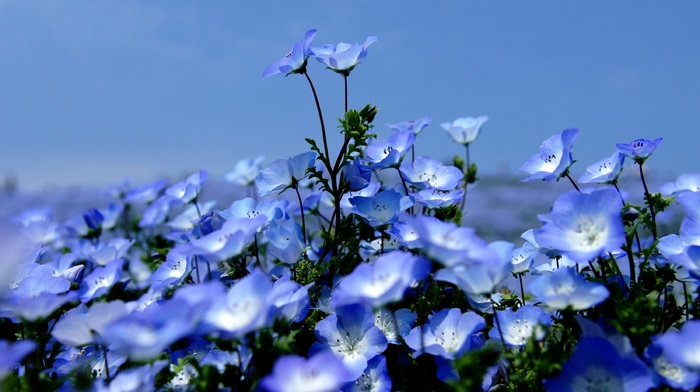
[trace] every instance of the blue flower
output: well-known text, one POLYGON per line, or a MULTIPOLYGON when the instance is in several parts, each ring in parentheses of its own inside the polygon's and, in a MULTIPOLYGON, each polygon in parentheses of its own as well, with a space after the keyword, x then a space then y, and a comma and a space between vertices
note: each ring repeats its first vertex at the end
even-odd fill
POLYGON ((413 205, 411 198, 407 196, 403 196, 397 192, 389 190, 378 192, 376 195, 367 197, 363 196, 350 197, 350 203, 353 205, 352 212, 367 220, 372 227, 377 227, 389 225, 397 221, 400 212, 404 211, 413 205))
MULTIPOLYGON (((700 385, 700 374, 684 366, 678 364, 671 360, 662 347, 656 341, 659 337, 652 337, 653 342, 645 349, 644 354, 650 364, 657 375, 664 384, 676 389, 688 391, 700 385)), ((673 334, 677 332, 670 331, 666 334, 673 334)), ((671 346, 667 348, 673 349, 671 346)))
POLYGON ((370 163, 370 169, 381 169, 399 166, 405 152, 408 151, 415 141, 415 136, 412 131, 406 130, 393 133, 387 140, 375 141, 368 145, 365 150, 365 160, 370 163))
POLYGON ((341 390, 343 392, 391 392, 392 381, 388 373, 385 357, 380 355, 369 361, 366 369, 358 379, 345 385, 341 390))
POLYGON ((571 358, 563 366, 562 371, 556 378, 544 380, 544 386, 549 391, 558 392, 596 390, 597 391, 621 391, 638 392, 647 391, 656 386, 649 369, 636 357, 629 357, 620 355, 610 342, 603 338, 595 337, 583 337, 577 345, 571 358))
POLYGON ((559 197, 555 202, 550 213, 539 217, 544 223, 543 227, 534 232, 536 241, 540 246, 555 249, 579 263, 584 263, 598 256, 602 256, 619 249, 625 242, 625 232, 621 214, 622 202, 616 191, 611 188, 603 188, 587 194, 576 191, 568 192, 559 197))
POLYGON ((36 345, 34 342, 28 340, 24 340, 13 342, 2 340, 0 340, 0 351, 3 355, 0 355, 0 381, 11 371, 18 366, 23 358, 31 352, 33 351, 36 345))
POLYGON ((302 73, 306 72, 307 57, 311 54, 309 49, 312 41, 317 32, 314 28, 306 32, 305 39, 294 44, 291 50, 282 58, 269 66, 263 73, 263 78, 266 78, 272 75, 280 73, 287 75, 295 73, 302 73))
POLYGON ((287 189, 296 187, 299 181, 306 177, 306 170, 314 166, 317 155, 315 152, 306 152, 287 159, 278 159, 274 161, 265 169, 258 174, 255 181, 258 191, 259 196, 263 197, 276 192, 282 192, 287 189))
POLYGON ((387 339, 378 327, 374 326, 374 316, 370 308, 359 304, 350 304, 352 305, 341 306, 336 309, 336 314, 332 314, 317 323, 315 331, 319 341, 313 344, 310 350, 310 354, 322 351, 330 351, 340 358, 350 372, 352 380, 359 378, 366 368, 369 360, 382 353, 387 348, 387 339))
POLYGON ((454 166, 449 166, 443 165, 440 161, 425 157, 417 157, 413 163, 406 161, 402 163, 400 170, 404 178, 407 182, 421 190, 431 188, 439 190, 452 190, 456 188, 464 176, 461 170, 454 166))
POLYGON ((297 355, 288 355, 280 357, 274 364, 272 373, 262 378, 260 385, 264 391, 273 392, 296 392, 300 391, 317 392, 335 391, 348 381, 353 380, 352 376, 341 360, 331 353, 326 351, 322 351, 312 356, 307 360, 297 355))
POLYGON ((489 332, 490 338, 500 342, 501 337, 500 333, 503 333, 502 339, 508 347, 523 347, 533 336, 537 342, 545 338, 546 329, 552 322, 551 316, 545 313, 541 308, 531 305, 526 305, 515 311, 508 309, 496 312, 497 324, 489 332))
POLYGON ((618 143, 616 146, 619 152, 631 158, 637 162, 644 162, 653 152, 658 146, 662 142, 663 138, 659 138, 655 140, 641 139, 637 139, 629 143, 618 143))
POLYGON ((235 184, 243 186, 250 186, 254 184, 256 176, 262 169, 262 163, 266 158, 263 156, 259 156, 254 159, 243 159, 238 162, 232 171, 225 175, 226 180, 235 184))
POLYGON ((429 317, 428 323, 412 329, 405 339, 407 345, 414 350, 413 358, 417 357, 424 353, 442 357, 448 359, 456 359, 472 348, 472 335, 485 328, 485 319, 474 312, 462 313, 458 308, 440 310, 429 317))
POLYGON ((533 280, 529 285, 530 292, 535 296, 535 300, 542 303, 551 309, 562 310, 569 308, 576 310, 585 310, 603 302, 609 297, 609 290, 602 284, 587 281, 584 277, 580 275, 572 268, 559 268, 550 274, 541 276, 533 280))
POLYGON ((618 151, 615 151, 611 157, 604 158, 592 164, 586 168, 586 172, 577 180, 581 183, 589 183, 593 182, 600 183, 611 183, 617 180, 622 170, 625 156, 618 151))
POLYGON ((541 180, 548 182, 557 180, 566 173, 573 162, 572 151, 572 147, 573 141, 579 136, 579 130, 575 128, 564 129, 561 134, 556 134, 544 141, 541 145, 539 154, 535 154, 519 168, 531 175, 520 181, 541 180))
POLYGON ((413 284, 424 279, 430 271, 430 263, 427 259, 402 251, 393 251, 377 258, 374 262, 359 264, 352 273, 341 279, 332 292, 331 304, 334 308, 339 305, 353 303, 361 303, 376 308, 401 299, 405 291, 413 284))
POLYGON ((429 126, 432 122, 432 118, 428 117, 421 117, 420 119, 391 124, 386 124, 390 129, 396 132, 401 131, 408 130, 412 131, 417 136, 425 127, 429 126))
POLYGON ((700 356, 697 354, 700 353, 700 321, 692 320, 685 323, 679 332, 670 331, 660 336, 655 340, 655 344, 662 349, 665 355, 674 363, 687 368, 691 369, 696 372, 700 371, 700 356))
POLYGON ((489 119, 485 116, 481 116, 476 118, 470 117, 465 117, 459 118, 450 123, 442 123, 441 127, 445 129, 455 142, 465 145, 469 144, 475 140, 478 136, 482 125, 489 119))
POLYGON ((296 264, 300 259, 305 246, 302 231, 300 225, 293 220, 288 219, 284 221, 272 221, 264 232, 269 241, 269 252, 280 261, 287 264, 296 264))
POLYGON ((311 53, 319 61, 334 71, 347 77, 353 69, 359 64, 359 61, 365 58, 367 54, 367 49, 372 43, 376 42, 377 37, 369 36, 363 44, 354 44, 340 43, 335 46, 328 44, 318 47, 311 48, 311 53))

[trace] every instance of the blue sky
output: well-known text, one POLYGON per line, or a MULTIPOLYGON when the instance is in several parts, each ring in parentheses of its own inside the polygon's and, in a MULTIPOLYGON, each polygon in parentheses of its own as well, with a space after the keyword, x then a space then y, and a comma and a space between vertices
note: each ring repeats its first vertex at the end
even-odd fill
MULTIPOLYGON (((0 9, 0 174, 15 172, 23 189, 76 185, 104 187, 130 177, 136 185, 164 176, 176 178, 203 168, 219 180, 242 158, 264 155, 270 160, 306 151, 304 137, 321 138, 311 94, 303 76, 261 78, 264 69, 287 52, 312 27, 319 31, 313 43, 363 42, 368 35, 378 36, 366 59, 350 76, 350 105, 357 108, 371 101, 380 108, 376 131, 383 138, 391 132, 383 125, 430 115, 434 123, 417 138, 416 153, 446 160, 463 150, 451 142, 439 124, 463 116, 490 116, 471 152, 482 173, 518 173, 518 167, 534 153, 544 139, 570 126, 582 130, 574 149, 574 177, 580 176, 589 164, 612 153, 616 142, 628 142, 639 137, 665 139, 647 165, 665 177, 700 170, 697 148, 700 143, 700 2, 611 1, 475 1, 313 1, 277 2, 111 1, 89 2, 1 0, 0 9)), ((309 70, 319 92, 329 130, 342 111, 342 78, 313 60, 309 70)), ((340 146, 339 136, 330 137, 331 145, 340 146)))

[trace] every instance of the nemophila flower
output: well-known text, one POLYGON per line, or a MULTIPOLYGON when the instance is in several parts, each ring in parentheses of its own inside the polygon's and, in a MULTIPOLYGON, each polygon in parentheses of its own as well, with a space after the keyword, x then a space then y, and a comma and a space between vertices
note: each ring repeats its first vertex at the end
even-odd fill
POLYGON ((267 275, 256 269, 250 274, 235 283, 224 297, 216 298, 207 311, 202 322, 204 329, 218 335, 234 337, 241 337, 247 333, 263 327, 272 321, 271 316, 273 310, 271 306, 269 293, 272 287, 272 283, 267 275))
POLYGON ((267 220, 266 216, 259 216, 250 219, 246 218, 239 218, 231 220, 225 222, 220 229, 190 242, 189 249, 190 254, 203 255, 214 260, 224 260, 239 255, 253 240, 255 235, 267 220))
POLYGON ((274 220, 282 219, 286 217, 285 211, 288 209, 289 201, 285 199, 262 198, 261 200, 257 201, 252 198, 244 198, 233 202, 229 208, 220 212, 221 216, 228 220, 234 219, 245 218, 252 219, 260 215, 265 216, 268 222, 274 220))
POLYGON ((22 340, 14 342, 10 342, 5 340, 0 340, 0 351, 3 355, 0 355, 0 381, 15 368, 19 365, 23 358, 33 351, 37 344, 29 340, 22 340))
POLYGON ((177 198, 170 195, 162 195, 147 207, 143 213, 138 225, 140 228, 155 227, 159 225, 165 221, 172 207, 173 207, 182 203, 177 198))
POLYGON ((412 224, 401 220, 395 222, 388 231, 388 233, 398 240, 401 246, 403 246, 409 249, 420 247, 419 241, 419 237, 415 229, 412 224))
POLYGON ((110 392, 114 391, 127 392, 151 392, 156 391, 155 380, 159 372, 167 366, 167 361, 160 360, 153 363, 122 371, 113 378, 108 385, 102 380, 97 381, 93 386, 95 391, 100 392, 110 392))
POLYGON ((611 157, 604 158, 588 166, 585 173, 577 180, 581 183, 590 183, 594 182, 599 183, 611 183, 617 180, 622 170, 625 156, 618 151, 615 151, 611 157))
POLYGON ((108 230, 113 229, 116 225, 124 210, 124 204, 111 202, 106 207, 98 210, 102 216, 103 220, 101 226, 103 230, 108 230))
POLYGON ((348 215, 354 207, 350 202, 350 198, 358 196, 369 197, 373 196, 379 191, 381 187, 381 183, 377 181, 370 181, 370 183, 364 188, 357 191, 348 192, 343 194, 340 204, 343 214, 348 215))
POLYGON ((685 322, 680 332, 670 331, 660 336, 655 340, 655 344, 660 347, 672 362, 680 366, 686 367, 696 372, 700 371, 700 321, 695 320, 691 320, 685 322))
POLYGON ((486 325, 484 318, 473 312, 462 313, 458 308, 440 310, 429 317, 428 323, 412 329, 405 339, 407 345, 414 350, 413 357, 417 357, 425 353, 449 359, 456 359, 472 348, 472 335, 483 329, 486 325))
POLYGON ((274 161, 257 175, 255 182, 257 187, 259 196, 262 197, 277 192, 281 192, 290 187, 296 187, 298 182, 306 177, 306 171, 314 166, 317 155, 315 152, 308 152, 285 159, 278 159, 274 161))
POLYGON ((544 141, 541 145, 539 154, 534 155, 519 168, 531 175, 520 181, 541 180, 548 182, 557 180, 566 173, 573 162, 572 151, 572 147, 573 141, 579 136, 579 130, 575 128, 568 128, 561 133, 553 136, 544 141))
POLYGON ((95 298, 105 294, 120 280, 121 276, 124 259, 115 259, 108 263, 103 267, 96 268, 88 275, 84 279, 81 284, 79 289, 80 299, 83 304, 95 298))
POLYGON ((418 240, 427 256, 447 266, 459 263, 475 255, 486 247, 487 243, 482 239, 476 235, 473 229, 461 227, 453 223, 442 221, 434 217, 422 215, 418 215, 408 221, 418 235, 418 240))
POLYGON ((83 214, 83 218, 87 226, 91 230, 101 230, 101 226, 103 221, 104 221, 104 217, 99 210, 94 208, 90 208, 83 214))
POLYGON ((544 339, 546 332, 546 328, 552 324, 552 318, 539 307, 531 305, 526 305, 515 311, 508 309, 496 312, 496 320, 493 327, 489 332, 489 337, 499 342, 501 341, 501 332, 503 340, 508 347, 522 347, 533 337, 537 341, 544 339), (498 325, 494 325, 497 321, 498 325))
POLYGON ((391 391, 392 381, 388 373, 385 356, 380 355, 368 361, 367 367, 360 377, 356 380, 347 384, 341 388, 341 392, 387 392, 391 391))
POLYGON ((361 259, 366 262, 371 262, 381 255, 400 248, 399 240, 393 238, 389 233, 388 238, 383 236, 379 233, 375 234, 381 238, 377 238, 371 241, 361 240, 360 245, 359 254, 361 259))
POLYGON ((613 188, 602 188, 588 194, 576 191, 570 191, 560 196, 555 202, 550 213, 538 217, 545 223, 542 227, 534 232, 537 243, 541 246, 555 249, 579 263, 584 263, 596 257, 618 250, 625 242, 625 233, 621 213, 622 203, 619 196, 613 188))
POLYGON ((580 275, 572 268, 560 268, 549 274, 540 276, 530 282, 528 287, 530 292, 534 295, 535 301, 540 302, 550 308, 558 310, 563 310, 569 308, 573 310, 585 310, 601 303, 607 299, 609 295, 608 289, 603 285, 598 283, 587 281, 584 277, 580 275))
POLYGON ((225 175, 226 180, 235 184, 243 186, 250 186, 254 184, 256 176, 262 169, 262 163, 266 157, 261 155, 253 159, 242 159, 237 162, 233 170, 225 175))
POLYGON ((146 204, 156 199, 160 194, 162 190, 166 187, 168 183, 165 179, 161 179, 152 183, 147 184, 137 188, 133 188, 128 191, 124 197, 124 202, 130 204, 146 204))
POLYGON ((681 174, 675 182, 670 182, 663 185, 659 188, 661 194, 665 196, 670 196, 679 194, 685 192, 700 192, 700 174, 681 174))
POLYGON ((360 216, 365 219, 373 227, 379 227, 389 225, 397 221, 400 212, 404 211, 413 205, 412 199, 397 192, 389 190, 379 192, 372 196, 367 197, 363 196, 359 196, 351 197, 349 200, 353 207, 351 212, 360 216))
MULTIPOLYGON (((73 264, 77 259, 76 254, 68 253, 56 256, 51 260, 44 264, 45 265, 51 268, 51 272, 53 276, 60 276, 72 283, 79 283, 82 279, 85 265, 81 264, 73 266, 73 264)), ((2 281, 0 278, 0 285, 2 281)))
POLYGON ((422 117, 415 120, 406 121, 393 124, 387 124, 388 127, 395 132, 407 130, 412 131, 417 136, 425 127, 429 126, 432 122, 432 118, 428 117, 422 117))
POLYGON ((352 161, 346 163, 343 167, 343 175, 348 184, 349 190, 355 192, 364 189, 371 183, 372 171, 369 166, 363 164, 358 156, 352 161))
POLYGON ((280 261, 287 264, 296 264, 301 258, 302 253, 305 247, 301 226, 293 220, 288 219, 283 221, 272 221, 265 230, 264 233, 268 240, 268 249, 271 254, 280 261))
POLYGON ((193 265, 192 260, 192 256, 189 256, 185 253, 179 251, 175 249, 170 250, 166 256, 166 261, 160 264, 150 277, 151 287, 158 289, 179 285, 190 273, 193 265))
POLYGON ((330 352, 323 351, 311 356, 308 360, 296 355, 286 355, 279 358, 274 364, 272 373, 262 378, 260 384, 262 390, 270 392, 296 392, 300 391, 317 392, 335 391, 353 378, 348 369, 344 366, 343 362, 330 352))
POLYGON ((375 317, 375 324, 385 335, 389 344, 401 344, 399 337, 404 338, 411 330, 415 322, 417 315, 408 309, 400 309, 394 312, 390 311, 385 308, 381 308, 374 311, 375 317))
POLYGON ((616 146, 619 152, 632 159, 636 162, 644 162, 653 152, 658 146, 662 142, 663 138, 659 138, 655 140, 641 139, 637 139, 629 143, 618 143, 616 146))
POLYGON ((96 265, 103 266, 115 259, 126 257, 130 248, 136 241, 118 237, 113 237, 108 240, 95 243, 87 240, 82 240, 75 246, 72 247, 72 251, 79 257, 83 257, 96 265))
POLYGON ((376 308, 401 300, 405 292, 411 285, 424 279, 430 271, 430 262, 426 259, 408 252, 400 251, 394 251, 380 256, 372 263, 361 263, 347 276, 341 279, 332 291, 331 306, 336 307, 343 304, 360 303, 376 308))
POLYGON ((590 337, 583 337, 576 346, 572 357, 563 365, 561 373, 555 378, 544 380, 544 386, 549 391, 563 392, 570 391, 627 391, 631 392, 646 391, 656 386, 650 371, 638 358, 634 357, 621 356, 615 348, 604 338, 590 337))
POLYGON ((310 307, 310 298, 308 294, 308 290, 314 283, 303 286, 296 282, 292 281, 287 274, 273 283, 270 295, 270 302, 276 308, 275 311, 278 316, 282 316, 284 319, 296 322, 301 322, 306 316, 310 307))
POLYGON ((370 169, 382 169, 392 167, 397 167, 400 163, 403 156, 411 147, 415 141, 415 135, 412 131, 406 130, 393 133, 388 139, 379 141, 375 140, 366 147, 365 152, 365 161, 370 163, 370 169))
POLYGON ((315 331, 318 342, 314 343, 310 350, 310 355, 322 351, 330 351, 343 361, 350 373, 351 377, 348 381, 359 378, 367 366, 368 361, 382 353, 387 348, 387 339, 378 327, 374 326, 374 316, 370 308, 359 304, 352 304, 338 307, 335 314, 331 314, 317 323, 315 331))
POLYGON ((456 188, 464 176, 461 170, 454 166, 449 166, 443 165, 441 161, 425 157, 419 157, 413 162, 404 161, 400 168, 404 180, 419 189, 452 190, 456 188))
POLYGON ((471 254, 456 263, 437 271, 434 275, 434 280, 444 281, 455 284, 467 293, 476 295, 481 294, 485 295, 492 293, 501 282, 510 274, 511 268, 510 255, 512 251, 512 244, 501 241, 492 243, 487 246, 480 249, 469 250, 471 254))
POLYGON ((485 116, 478 117, 465 117, 459 118, 450 123, 442 123, 440 127, 444 128, 456 143, 467 145, 472 142, 478 137, 481 127, 489 118, 485 116))
POLYGON ((408 194, 415 199, 416 204, 432 209, 442 208, 458 204, 462 198, 464 193, 461 189, 449 191, 436 189, 424 189, 416 192, 408 194))
MULTIPOLYGON (((689 391, 700 385, 700 373, 695 372, 688 368, 675 363, 669 359, 663 348, 654 342, 654 337, 652 343, 645 349, 644 354, 652 369, 656 374, 662 383, 672 388, 685 391, 689 391)), ((670 331, 666 333, 675 333, 670 331)))
MULTIPOLYGON (((522 247, 514 249, 512 252, 511 260, 512 266, 512 274, 520 274, 529 271, 533 264, 536 256, 539 255, 539 247, 530 242, 525 242, 522 247)), ((531 232, 533 231, 529 230, 531 232)))
POLYGON ((70 346, 77 347, 97 342, 101 343, 99 336, 104 335, 105 328, 113 321, 119 319, 128 314, 128 310, 124 302, 118 300, 110 302, 101 302, 93 304, 89 309, 83 304, 66 312, 56 323, 52 329, 51 334, 55 339, 63 344, 70 346))
POLYGON ((196 199, 204 184, 208 177, 208 173, 202 170, 189 176, 186 180, 173 184, 165 190, 165 194, 172 196, 184 204, 188 203, 193 200, 196 199))
POLYGON ((194 228, 203 215, 207 214, 214 206, 217 202, 212 200, 198 205, 191 204, 181 213, 174 218, 168 221, 167 224, 171 229, 185 231, 194 228))
POLYGON ((315 47, 311 48, 311 53, 317 60, 325 65, 332 70, 345 76, 349 76, 350 72, 358 65, 360 61, 366 57, 368 47, 378 39, 370 35, 363 44, 354 44, 340 43, 337 45, 326 44, 320 47, 315 47))
POLYGON ((53 210, 49 207, 39 208, 29 209, 14 217, 13 221, 21 225, 20 231, 28 237, 35 244, 45 244, 51 242, 60 237, 58 223, 53 221, 53 210))
POLYGON ((112 322, 105 328, 101 338, 116 348, 123 350, 131 360, 146 361, 158 357, 171 344, 193 333, 200 319, 204 309, 187 306, 186 302, 182 300, 171 299, 160 303, 154 303, 148 306, 142 311, 134 312, 112 322))
POLYGON ((306 32, 304 40, 295 43, 290 51, 282 58, 269 66, 263 73, 263 78, 266 78, 272 75, 280 73, 287 75, 295 73, 302 73, 306 72, 307 58, 311 54, 309 49, 312 41, 317 32, 314 28, 306 32))

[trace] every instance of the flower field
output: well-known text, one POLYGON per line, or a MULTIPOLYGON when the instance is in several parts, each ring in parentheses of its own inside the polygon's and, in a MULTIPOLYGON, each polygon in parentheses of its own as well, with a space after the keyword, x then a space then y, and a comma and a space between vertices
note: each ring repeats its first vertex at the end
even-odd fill
POLYGON ((470 154, 489 125, 487 116, 463 117, 435 125, 429 116, 387 126, 375 124, 376 106, 349 107, 347 96, 354 68, 372 66, 368 55, 376 36, 357 44, 316 45, 317 30, 310 30, 284 55, 261 72, 272 83, 286 82, 276 74, 305 79, 310 106, 318 117, 318 135, 306 139, 310 149, 267 162, 256 156, 240 160, 225 178, 211 178, 204 169, 175 180, 163 179, 144 184, 123 183, 104 190, 0 194, 0 390, 123 391, 440 391, 444 390, 599 391, 691 390, 700 385, 700 289, 700 175, 686 174, 676 179, 659 179, 648 169, 664 140, 656 135, 602 147, 599 162, 576 162, 575 145, 590 142, 578 128, 554 130, 548 140, 532 142, 532 157, 522 164, 520 177, 481 176, 470 154), (344 82, 344 112, 325 113, 312 78, 314 72, 334 72, 344 82), (464 150, 449 163, 419 155, 426 127, 464 150), (328 132, 341 132, 342 145, 328 145, 328 132))

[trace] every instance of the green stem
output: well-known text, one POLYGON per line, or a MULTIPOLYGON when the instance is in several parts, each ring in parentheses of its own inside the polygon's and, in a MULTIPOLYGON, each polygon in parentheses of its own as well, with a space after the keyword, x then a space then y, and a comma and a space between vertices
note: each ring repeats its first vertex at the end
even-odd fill
POLYGON ((465 146, 465 162, 466 166, 464 174, 465 178, 464 181, 463 192, 463 196, 460 209, 461 209, 463 215, 466 203, 467 191, 469 180, 470 158, 469 144, 467 143, 465 146))
POLYGON ((307 243, 307 238, 305 220, 305 215, 303 207, 303 203, 298 188, 298 186, 295 186, 294 188, 296 192, 298 199, 300 207, 301 218, 302 220, 302 232, 305 246, 307 243))
POLYGON ((654 240, 658 239, 657 238, 656 217, 652 201, 651 195, 649 191, 646 183, 642 166, 643 166, 643 163, 638 163, 639 167, 640 175, 644 189, 645 195, 649 208, 652 222, 651 229, 654 240))
POLYGON ((576 183, 570 175, 567 169, 564 176, 569 179, 572 184, 576 190, 580 192, 580 189, 576 183))

